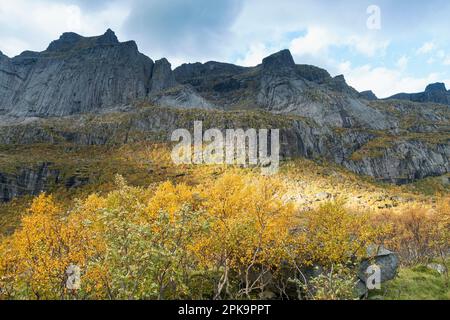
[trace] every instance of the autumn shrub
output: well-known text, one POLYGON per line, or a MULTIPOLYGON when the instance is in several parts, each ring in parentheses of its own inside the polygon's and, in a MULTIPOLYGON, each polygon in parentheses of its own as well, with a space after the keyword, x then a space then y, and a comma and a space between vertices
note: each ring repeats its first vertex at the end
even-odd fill
POLYGON ((299 278, 289 280, 296 285, 301 292, 301 298, 311 300, 351 300, 359 298, 357 297, 355 286, 358 280, 355 271, 347 265, 332 265, 332 266, 324 270, 319 274, 310 278, 308 282, 304 282, 299 278))
POLYGON ((346 298, 348 278, 342 276, 352 271, 349 265, 364 256, 366 246, 376 241, 381 228, 368 222, 367 215, 346 210, 342 203, 330 203, 310 212, 304 212, 285 199, 286 185, 278 178, 234 170, 195 186, 166 182, 146 188, 131 187, 119 176, 116 180, 116 190, 102 196, 95 194, 75 202, 69 211, 62 209, 50 196, 42 195, 35 199, 20 228, 11 236, 2 239, 0 246, 0 296, 7 299, 182 299, 187 298, 210 299, 248 299, 259 298, 268 290, 279 290, 280 296, 287 296, 286 287, 290 278, 299 279, 306 285, 315 287, 313 298, 346 298), (307 283, 297 273, 313 265, 321 265, 326 270, 335 270, 307 283), (67 267, 77 265, 81 272, 81 288, 67 287, 67 267), (329 274, 337 285, 321 289, 325 275, 329 274))
POLYGON ((301 215, 294 233, 292 252, 294 258, 292 261, 298 271, 292 273, 295 277, 290 276, 289 281, 295 283, 299 291, 298 295, 303 299, 321 300, 334 299, 349 299, 356 298, 355 294, 356 276, 359 262, 367 256, 367 248, 378 241, 379 237, 386 231, 382 225, 374 225, 367 213, 355 212, 345 207, 345 203, 339 200, 321 205, 315 210, 305 212, 301 215))
POLYGON ((285 188, 277 179, 268 177, 232 174, 226 174, 211 185, 206 185, 200 189, 200 196, 204 199, 203 207, 210 217, 211 225, 211 231, 208 236, 197 243, 196 251, 201 264, 221 274, 216 285, 215 297, 242 298, 250 298, 253 292, 263 292, 268 283, 268 275, 273 272, 274 266, 280 265, 283 260, 289 258, 287 252, 290 239, 290 231, 295 221, 295 207, 290 203, 286 203, 281 200, 285 188), (233 288, 232 278, 239 279, 238 288, 233 288))
POLYGON ((370 220, 370 216, 366 213, 354 212, 344 207, 344 203, 341 201, 327 203, 321 206, 316 210, 306 212, 303 216, 301 225, 303 229, 299 234, 303 239, 301 250, 298 254, 308 264, 316 264, 329 267, 336 264, 353 262, 366 256, 367 247, 373 244, 384 231, 380 226, 374 226, 370 220))
POLYGON ((104 200, 104 204, 97 213, 98 222, 97 235, 105 244, 105 251, 88 265, 85 281, 89 288, 95 288, 94 297, 101 297, 111 299, 179 299, 185 297, 190 297, 191 293, 187 284, 191 273, 195 271, 196 264, 188 248, 208 227, 204 213, 194 208, 193 192, 187 187, 183 185, 175 186, 170 183, 164 183, 154 189, 148 190, 128 186, 119 176, 117 180, 118 190, 107 195, 104 200))
POLYGON ((449 252, 450 248, 450 212, 449 199, 445 197, 434 209, 429 207, 413 205, 401 210, 390 210, 375 216, 375 223, 390 227, 390 231, 385 233, 383 241, 385 246, 395 251, 399 254, 402 263, 406 265, 414 265, 422 263, 427 263, 438 257, 445 259, 449 252))
POLYGON ((65 299, 68 293, 65 285, 66 279, 66 269, 72 263, 85 267, 91 254, 95 249, 95 239, 85 236, 83 225, 72 223, 72 217, 66 218, 61 210, 51 197, 43 194, 34 200, 28 213, 22 220, 22 226, 14 235, 3 241, 0 262, 1 273, 0 284, 2 288, 8 288, 6 293, 8 297, 19 299, 25 298, 40 299, 65 299))

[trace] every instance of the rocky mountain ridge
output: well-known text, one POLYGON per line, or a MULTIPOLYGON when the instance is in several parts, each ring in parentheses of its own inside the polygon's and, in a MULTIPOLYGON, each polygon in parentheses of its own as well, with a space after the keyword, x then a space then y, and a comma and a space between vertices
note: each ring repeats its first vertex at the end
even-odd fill
POLYGON ((444 104, 450 106, 450 91, 447 90, 444 83, 432 83, 434 84, 429 84, 426 88, 424 92, 408 94, 409 93, 399 93, 387 99, 391 99, 406 100, 416 102, 426 102, 444 104))
MULTIPOLYGON (((260 65, 253 67, 244 67, 218 62, 184 64, 173 70, 168 59, 153 60, 140 53, 134 41, 120 42, 110 29, 104 34, 97 37, 83 37, 74 33, 65 33, 41 53, 26 51, 13 59, 0 54, 0 144, 5 146, 47 144, 97 145, 118 144, 152 139, 167 140, 172 130, 191 126, 192 119, 205 121, 210 127, 227 128, 269 127, 282 129, 282 157, 289 158, 301 156, 312 159, 321 158, 337 163, 354 172, 388 182, 403 183, 450 172, 450 111, 443 98, 445 92, 440 84, 427 87, 425 98, 415 97, 404 100, 401 95, 388 100, 379 100, 371 91, 360 93, 348 85, 343 76, 332 77, 326 70, 314 66, 297 64, 288 50, 283 50, 264 59, 260 65)), ((41 159, 35 159, 38 172, 23 174, 21 170, 35 170, 31 168, 18 168, 16 174, 1 174, 3 189, 0 195, 5 199, 22 194, 18 191, 24 184, 28 190, 42 189, 43 180, 55 180, 55 172, 41 159), (22 176, 37 177, 23 182, 22 176), (35 181, 37 188, 27 185, 35 181)))

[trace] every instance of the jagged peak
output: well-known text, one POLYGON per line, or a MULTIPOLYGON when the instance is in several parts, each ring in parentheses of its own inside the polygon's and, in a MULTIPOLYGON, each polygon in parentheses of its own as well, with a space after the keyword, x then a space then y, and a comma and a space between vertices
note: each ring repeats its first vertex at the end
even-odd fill
POLYGON ((117 37, 114 31, 112 31, 109 27, 106 32, 101 36, 99 36, 97 42, 100 44, 118 44, 119 42, 117 37))
POLYGON ((0 58, 3 59, 8 59, 10 58, 6 55, 2 53, 4 52, 0 51, 0 58))
POLYGON ((62 34, 58 40, 55 40, 51 42, 47 49, 47 51, 56 51, 63 50, 74 45, 84 38, 80 35, 76 33, 72 32, 66 32, 62 34))
POLYGON ((341 74, 342 75, 338 75, 333 78, 338 81, 339 81, 347 83, 346 82, 345 76, 341 74))
POLYGON ((85 47, 93 46, 98 45, 112 45, 119 44, 118 38, 115 34, 111 29, 107 29, 107 30, 104 34, 100 36, 88 37, 84 37, 76 33, 72 32, 66 32, 62 34, 58 40, 52 41, 46 51, 64 51, 72 49, 78 46, 85 47))
POLYGON ((9 57, 4 54, 3 53, 0 49, 0 59, 9 59, 9 57))
POLYGON ((169 66, 169 68, 171 68, 171 64, 166 58, 162 58, 160 59, 155 61, 155 64, 167 66, 169 66))
POLYGON ((275 68, 279 69, 290 68, 295 67, 295 62, 291 54, 291 52, 287 49, 280 51, 269 56, 265 58, 264 58, 262 63, 264 68, 268 68, 271 69, 275 68))
POLYGON ((445 92, 447 91, 446 87, 444 83, 436 82, 438 83, 434 83, 430 84, 426 87, 425 92, 436 91, 445 92))
POLYGON ((366 90, 368 91, 364 91, 360 92, 360 96, 364 99, 369 100, 378 100, 378 98, 372 90, 366 90))

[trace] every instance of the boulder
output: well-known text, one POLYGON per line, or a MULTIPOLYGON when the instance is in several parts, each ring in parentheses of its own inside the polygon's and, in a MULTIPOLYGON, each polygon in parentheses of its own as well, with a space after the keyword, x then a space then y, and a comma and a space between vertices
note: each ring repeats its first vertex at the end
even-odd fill
POLYGON ((446 273, 447 270, 446 267, 440 264, 435 263, 431 263, 427 265, 427 268, 437 271, 441 275, 446 273))
POLYGON ((366 282, 368 278, 367 271, 369 267, 373 265, 377 265, 381 270, 381 283, 392 280, 397 276, 399 265, 399 258, 395 253, 390 251, 386 249, 382 246, 372 246, 368 248, 368 259, 364 260, 361 264, 359 268, 358 276, 361 281, 366 282))

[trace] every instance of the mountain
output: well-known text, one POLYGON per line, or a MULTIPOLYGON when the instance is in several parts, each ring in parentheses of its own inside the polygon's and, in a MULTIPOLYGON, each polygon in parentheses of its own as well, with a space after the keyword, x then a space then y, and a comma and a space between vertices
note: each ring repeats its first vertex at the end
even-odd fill
POLYGON ((289 50, 283 50, 264 59, 260 65, 250 68, 246 68, 215 62, 209 62, 205 64, 185 64, 174 70, 176 80, 180 83, 192 86, 197 92, 215 105, 226 110, 247 109, 258 109, 283 114, 293 114, 310 118, 321 125, 329 125, 341 127, 363 126, 368 128, 384 130, 389 128, 393 125, 386 116, 377 110, 369 107, 359 99, 359 92, 347 85, 343 76, 331 77, 327 71, 313 66, 305 65, 296 65, 289 50))
MULTIPOLYGON (((3 55, 0 56, 0 114, 16 116, 33 117, 63 116, 90 112, 96 112, 105 108, 128 104, 152 95, 157 95, 160 91, 176 86, 172 74, 170 64, 164 59, 154 62, 149 58, 139 52, 136 43, 132 41, 120 43, 113 31, 107 30, 105 34, 97 37, 83 37, 74 33, 65 33, 57 40, 52 42, 45 51, 39 53, 27 51, 18 56, 11 59, 3 55)), ((199 97, 196 102, 202 102, 199 97)))
POLYGON ((367 91, 360 92, 360 97, 363 99, 374 101, 372 100, 378 100, 378 97, 372 92, 374 91, 369 90, 367 91))
POLYGON ((61 116, 88 112, 92 112, 104 106, 129 103, 147 94, 154 65, 153 61, 138 52, 136 44, 132 41, 124 43, 119 43, 114 33, 109 29, 104 35, 97 37, 85 38, 73 33, 65 33, 57 40, 52 42, 44 52, 25 52, 18 56, 10 59, 3 56, 0 61, 0 68, 1 72, 0 83, 5 84, 0 87, 0 104, 2 113, 17 116, 61 116))
MULTIPOLYGON (((193 120, 204 120, 205 127, 230 128, 280 128, 281 154, 284 159, 299 157, 334 162, 356 173, 387 182, 406 183, 427 177, 447 174, 450 170, 450 108, 442 103, 448 92, 438 84, 429 86, 421 98, 379 100, 372 92, 358 92, 347 84, 343 76, 332 77, 326 70, 310 65, 296 64, 289 50, 284 50, 267 57, 256 67, 244 67, 218 62, 184 64, 173 70, 168 59, 153 60, 140 53, 134 41, 119 42, 113 31, 107 30, 105 34, 95 37, 84 37, 74 33, 65 33, 42 52, 25 52, 11 59, 0 53, 0 198, 8 200, 17 195, 36 194, 50 185, 61 184, 69 188, 80 186, 95 178, 86 178, 75 165, 70 170, 57 155, 65 152, 103 146, 117 146, 146 140, 166 142, 172 131, 178 128, 192 128, 193 120)), ((71 156, 78 163, 85 163, 90 153, 84 151, 71 156)))
POLYGON ((417 102, 423 102, 438 103, 443 104, 450 105, 450 92, 448 92, 444 83, 435 83, 427 86, 424 92, 408 94, 409 93, 403 93, 397 94, 388 98, 389 99, 407 100, 417 102))

